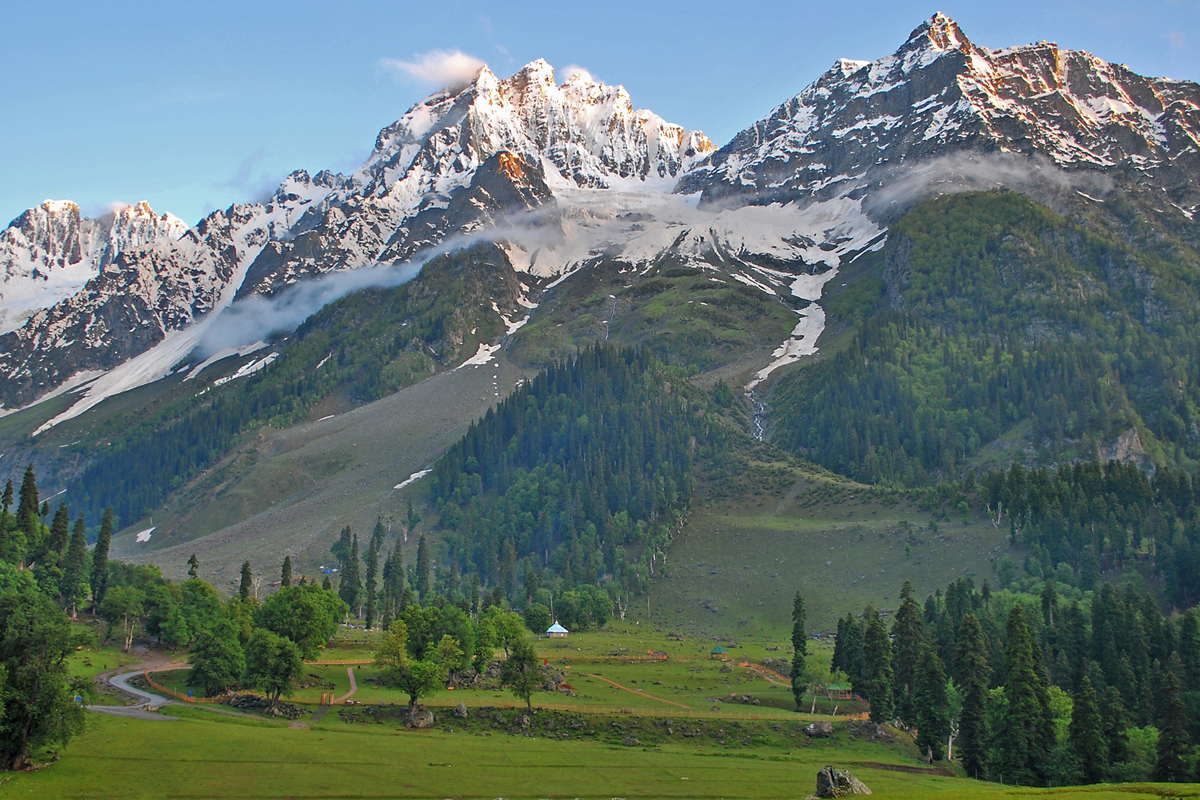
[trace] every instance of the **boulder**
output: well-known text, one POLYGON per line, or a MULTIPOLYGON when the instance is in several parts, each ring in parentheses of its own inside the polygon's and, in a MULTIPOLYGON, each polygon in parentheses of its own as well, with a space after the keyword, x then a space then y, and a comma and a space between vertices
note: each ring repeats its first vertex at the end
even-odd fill
POLYGON ((424 729, 431 728, 435 722, 434 714, 429 710, 422 706, 418 706, 415 710, 411 711, 406 717, 405 722, 405 727, 415 729, 424 729))
POLYGON ((637 746, 639 742, 637 738, 630 736, 626 736, 622 742, 623 746, 632 747, 637 746))
POLYGON ((805 734, 811 738, 829 738, 833 736, 833 726, 831 722, 827 721, 816 721, 808 725, 803 729, 805 734))
POLYGON ((840 798, 855 795, 869 795, 873 792, 863 783, 847 771, 842 771, 827 765, 818 772, 815 798, 840 798))
POLYGON ((466 718, 469 716, 469 712, 465 704, 460 702, 453 710, 454 715, 459 718, 466 718))

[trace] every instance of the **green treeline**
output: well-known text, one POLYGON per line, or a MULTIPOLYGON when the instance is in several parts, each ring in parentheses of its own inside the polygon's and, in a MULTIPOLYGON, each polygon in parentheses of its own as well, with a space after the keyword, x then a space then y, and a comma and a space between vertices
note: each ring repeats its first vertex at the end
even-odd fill
POLYGON ((1087 590, 1095 588, 1102 573, 1140 566, 1153 579, 1162 580, 1166 600, 1180 608, 1196 604, 1200 590, 1200 482, 1194 482, 1185 471, 1161 468, 1151 477, 1132 464, 1083 462, 1057 469, 1027 470, 1015 463, 1008 471, 989 472, 979 483, 978 501, 996 524, 1007 524, 1015 541, 1029 548, 1024 567, 1031 576, 1049 578, 1087 590))
POLYGON ((485 415, 435 466, 430 488, 447 532, 448 559, 463 573, 475 573, 483 583, 501 587, 507 598, 519 598, 518 576, 538 583, 543 569, 569 586, 606 585, 621 605, 647 581, 683 520, 695 486, 694 464, 724 450, 727 435, 710 410, 709 397, 690 386, 644 350, 595 346, 579 353, 575 359, 553 365, 485 415))
POLYGON ((1125 431, 1137 431, 1150 458, 1161 464, 1190 468, 1200 456, 1200 441, 1193 434, 1200 422, 1200 272, 1181 248, 1153 254, 1085 229, 1014 193, 957 194, 919 205, 890 229, 887 252, 886 291, 849 346, 833 357, 782 380, 772 400, 779 421, 774 441, 823 465, 862 480, 918 486, 961 475, 988 444, 1005 436, 1028 443, 1041 464, 1091 457, 1125 431))
POLYGON ((83 708, 74 698, 95 699, 91 682, 68 677, 67 658, 77 650, 94 644, 91 634, 71 630, 70 619, 86 612, 107 622, 106 639, 118 641, 127 652, 140 634, 172 649, 189 648, 190 682, 211 696, 241 687, 262 691, 273 703, 290 692, 302 673, 302 658, 312 658, 333 635, 348 609, 335 593, 305 582, 282 589, 262 601, 248 591, 252 576, 248 563, 243 570, 243 592, 226 602, 211 585, 198 576, 199 563, 193 555, 188 580, 179 584, 165 579, 157 566, 127 565, 107 558, 115 523, 111 508, 105 510, 95 548, 87 548, 87 529, 81 514, 72 527, 68 507, 60 502, 48 526, 49 504, 40 500, 35 473, 28 468, 17 493, 9 480, 0 499, 0 699, 0 769, 23 768, 41 747, 66 743, 83 729, 83 708))
POLYGON ((1030 786, 1153 780, 1193 781, 1200 754, 1192 743, 1200 740, 1200 623, 1194 610, 1174 618, 1164 617, 1154 597, 1130 582, 1121 587, 1106 583, 1093 592, 1058 587, 1051 578, 1039 583, 1036 595, 976 588, 970 577, 957 581, 918 604, 907 581, 890 628, 873 606, 840 620, 832 665, 836 676, 844 672, 857 692, 870 700, 872 720, 895 721, 918 729, 918 745, 933 759, 957 756, 971 776, 1030 786))
POLYGON ((432 260, 414 280, 397 288, 364 290, 330 303, 303 323, 286 341, 277 344, 279 357, 266 368, 246 378, 205 390, 183 398, 134 424, 122 417, 96 433, 97 441, 111 441, 68 488, 68 495, 93 523, 107 504, 126 524, 158 506, 170 492, 217 462, 236 445, 241 435, 266 425, 281 427, 303 420, 319 401, 340 392, 354 401, 365 403, 381 398, 457 361, 465 351, 503 331, 499 316, 490 311, 491 297, 501 296, 504 271, 496 268, 496 248, 475 248, 432 260))

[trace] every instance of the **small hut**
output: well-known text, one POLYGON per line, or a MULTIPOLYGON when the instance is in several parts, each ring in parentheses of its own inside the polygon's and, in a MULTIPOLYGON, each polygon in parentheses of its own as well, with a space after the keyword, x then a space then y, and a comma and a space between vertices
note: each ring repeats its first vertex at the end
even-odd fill
POLYGON ((547 629, 547 634, 548 638, 556 639, 561 638, 567 638, 569 634, 568 630, 555 621, 554 624, 547 629))
POLYGON ((710 658, 723 660, 727 651, 723 646, 718 644, 710 652, 710 658))

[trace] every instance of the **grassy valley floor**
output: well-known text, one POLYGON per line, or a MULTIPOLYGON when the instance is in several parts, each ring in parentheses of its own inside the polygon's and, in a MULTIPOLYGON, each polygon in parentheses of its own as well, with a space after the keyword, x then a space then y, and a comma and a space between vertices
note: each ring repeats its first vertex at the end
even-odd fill
POLYGON ((74 743, 62 760, 48 769, 16 776, 2 787, 6 796, 28 798, 177 798, 235 797, 254 798, 499 798, 735 798, 802 797, 814 791, 816 772, 828 762, 851 770, 880 796, 894 798, 991 798, 1040 796, 1066 792, 1084 798, 1200 797, 1200 786, 1118 786, 1049 791, 1007 787, 938 774, 917 774, 896 770, 905 759, 891 749, 867 742, 841 742, 784 753, 773 747, 745 748, 733 753, 719 747, 678 745, 626 746, 580 741, 557 741, 541 736, 398 730, 389 726, 349 725, 331 716, 305 729, 280 723, 232 718, 196 708, 172 709, 178 721, 151 721, 91 715, 88 732, 74 743))

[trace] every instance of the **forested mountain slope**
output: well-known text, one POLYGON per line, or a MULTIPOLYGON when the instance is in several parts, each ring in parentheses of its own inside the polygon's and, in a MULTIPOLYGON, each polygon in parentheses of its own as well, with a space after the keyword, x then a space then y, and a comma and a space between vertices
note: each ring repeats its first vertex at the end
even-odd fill
POLYGON ((1200 296, 1200 258, 1187 247, 1158 252, 1131 247, 1112 234, 1102 235, 1011 192, 951 195, 919 206, 891 227, 882 268, 862 281, 844 312, 863 316, 861 328, 844 351, 780 381, 772 399, 776 413, 775 442, 831 468, 864 480, 923 485, 998 461, 1060 462, 1064 460, 1117 457, 1190 467, 1200 455, 1196 408, 1200 397, 1200 338, 1196 326, 1200 296))

